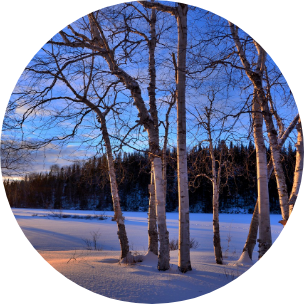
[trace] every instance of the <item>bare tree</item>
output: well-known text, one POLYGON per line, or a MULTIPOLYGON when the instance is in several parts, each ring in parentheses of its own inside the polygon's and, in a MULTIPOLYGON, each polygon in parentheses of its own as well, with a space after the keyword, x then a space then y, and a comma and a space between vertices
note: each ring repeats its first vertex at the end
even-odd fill
POLYGON ((186 64, 187 42, 187 19, 188 5, 179 3, 174 7, 155 2, 147 2, 138 1, 145 7, 155 9, 171 14, 176 18, 178 31, 177 64, 176 98, 177 110, 177 153, 178 175, 179 214, 179 248, 178 267, 181 272, 186 272, 192 269, 190 259, 190 240, 189 217, 189 203, 188 182, 187 157, 186 134, 186 64))
MULTIPOLYGON (((265 122, 270 146, 271 154, 277 185, 282 216, 284 221, 287 221, 289 216, 288 196, 284 173, 280 159, 280 152, 278 140, 278 135, 273 120, 273 114, 269 107, 269 99, 265 93, 263 85, 263 76, 265 69, 265 65, 267 54, 263 48, 254 40, 252 41, 256 49, 257 55, 257 61, 251 65, 247 58, 245 50, 240 40, 237 26, 229 22, 230 30, 240 59, 246 74, 254 86, 254 109, 256 113, 261 111, 265 122), (255 104, 258 103, 260 109, 255 104)), ((260 258, 268 250, 271 244, 271 240, 269 232, 270 228, 269 211, 269 204, 266 203, 267 199, 268 198, 264 197, 264 203, 259 203, 259 224, 260 238, 259 236, 260 258)), ((266 157, 259 154, 259 149, 263 150, 262 145, 262 137, 263 133, 258 131, 261 121, 255 126, 255 137, 257 156, 257 166, 261 166, 261 168, 258 167, 258 182, 260 183, 260 187, 258 187, 259 195, 266 195, 267 191, 267 170, 265 161, 266 157), (256 146, 259 142, 260 147, 256 146)), ((259 119, 255 114, 255 119, 259 119)))
MULTIPOLYGON (((51 47, 51 50, 44 50, 43 54, 29 65, 26 69, 26 79, 30 79, 33 84, 28 86, 22 93, 18 89, 17 96, 21 94, 22 98, 17 101, 15 106, 21 108, 26 106, 26 110, 23 114, 20 122, 21 126, 28 120, 32 120, 35 112, 38 116, 38 111, 49 112, 49 105, 59 100, 67 102, 63 109, 52 113, 51 120, 57 125, 61 119, 68 120, 75 118, 76 122, 72 132, 63 136, 59 136, 45 140, 48 142, 74 137, 78 128, 83 122, 85 116, 94 113, 97 117, 97 127, 101 132, 106 150, 114 213, 114 218, 117 223, 118 229, 118 236, 121 248, 121 259, 125 258, 129 252, 129 246, 123 217, 121 209, 115 170, 113 153, 107 126, 106 117, 109 113, 114 112, 118 115, 117 97, 118 93, 116 87, 119 82, 113 81, 106 85, 102 77, 96 72, 95 65, 95 53, 91 51, 87 54, 73 54, 73 57, 68 59, 68 52, 61 53, 51 47), (109 97, 111 89, 114 96, 113 99, 109 97)), ((50 128, 50 125, 46 126, 39 126, 39 128, 50 128)))
POLYGON ((303 166, 303 135, 302 130, 301 121, 299 118, 297 125, 296 124, 297 133, 296 154, 296 162, 294 175, 293 186, 292 190, 289 197, 289 217, 291 213, 295 204, 296 200, 298 196, 300 186, 302 178, 303 166))
MULTIPOLYGON (((103 31, 101 24, 98 20, 99 16, 102 20, 101 12, 88 14, 88 25, 90 33, 93 39, 75 30, 72 24, 68 26, 70 33, 68 34, 64 31, 59 32, 63 41, 52 40, 48 43, 59 46, 65 46, 74 48, 81 47, 87 48, 93 50, 106 61, 111 74, 118 78, 119 81, 124 84, 125 88, 130 92, 134 102, 134 105, 137 107, 139 119, 137 122, 143 126, 148 133, 150 152, 153 160, 160 157, 158 130, 158 124, 155 124, 153 116, 148 110, 143 99, 140 86, 137 80, 120 67, 115 57, 115 47, 111 49, 103 31)), ((164 241, 160 245, 159 261, 158 268, 160 270, 165 270, 169 269, 169 240, 165 222, 160 222, 160 218, 158 221, 159 233, 162 233, 162 228, 164 228, 164 237, 160 237, 160 241, 164 241)), ((158 191, 162 191, 159 195, 156 193, 158 214, 165 214, 165 199, 163 194, 163 187, 157 187, 158 191)), ((154 174, 154 178, 158 180, 162 180, 162 176, 158 177, 157 174, 162 174, 161 170, 156 170, 157 165, 162 165, 157 161, 155 165, 153 162, 154 174)), ((165 215, 162 219, 165 220, 165 215)))
MULTIPOLYGON (((252 256, 254 248, 256 244, 257 237, 259 224, 259 217, 258 200, 257 200, 252 217, 248 234, 245 245, 244 246, 242 256, 247 253, 251 260, 252 260, 252 256)), ((286 130, 282 130, 282 134, 280 138, 279 144, 279 148, 282 148, 286 140, 296 125, 299 118, 299 117, 298 113, 293 120, 291 122, 286 130)), ((273 165, 272 160, 270 160, 267 165, 267 171, 268 183, 273 171, 273 165)))
POLYGON ((268 104, 268 100, 263 85, 263 74, 265 70, 265 65, 267 54, 263 48, 253 39, 253 43, 255 46, 257 54, 257 61, 254 68, 250 64, 246 56, 246 54, 240 40, 238 33, 238 27, 229 22, 230 30, 236 46, 238 54, 247 75, 254 87, 254 97, 259 104, 265 123, 270 145, 271 153, 277 184, 280 204, 283 220, 287 221, 289 216, 288 197, 287 188, 285 180, 284 173, 280 160, 280 151, 278 148, 278 134, 273 121, 273 117, 268 104))
MULTIPOLYGON (((150 160, 153 168, 154 165, 154 158, 159 156, 160 152, 159 129, 159 122, 158 111, 156 103, 156 74, 155 53, 157 42, 158 42, 156 30, 157 15, 155 9, 151 9, 151 15, 145 14, 134 4, 132 3, 129 4, 138 14, 135 19, 140 18, 149 24, 149 37, 142 31, 137 28, 134 28, 131 23, 134 17, 130 18, 125 18, 125 30, 136 34, 143 37, 148 47, 149 61, 149 85, 147 89, 149 97, 149 112, 153 120, 153 126, 154 130, 152 131, 154 139, 149 141, 150 160)), ((164 185, 164 193, 158 194, 158 191, 163 191, 158 187, 157 191, 155 188, 159 184, 154 182, 155 172, 151 168, 151 183, 149 186, 150 197, 149 206, 148 230, 149 242, 148 250, 158 255, 157 217, 156 203, 161 199, 161 206, 166 199, 165 185, 166 185, 163 174, 160 182, 164 185)), ((158 167, 156 175, 159 180, 159 167, 158 167)), ((162 243, 167 241, 162 239, 162 243)), ((157 165, 160 162, 156 161, 157 165)), ((165 235, 168 233, 165 230, 165 235)), ((160 213, 162 214, 163 209, 160 213)))

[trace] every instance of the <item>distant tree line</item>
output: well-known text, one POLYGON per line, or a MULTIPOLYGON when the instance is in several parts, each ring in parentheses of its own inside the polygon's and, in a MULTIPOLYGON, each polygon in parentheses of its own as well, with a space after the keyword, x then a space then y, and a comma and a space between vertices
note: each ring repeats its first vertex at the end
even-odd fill
MULTIPOLYGON (((5 190, 11 207, 24 208, 36 208, 98 210, 113 210, 106 155, 100 157, 94 157, 82 163, 79 162, 69 166, 60 167, 56 165, 52 165, 48 173, 33 173, 25 176, 24 180, 12 180, 8 179, 4 181, 5 190)), ((252 213, 257 199, 256 174, 256 158, 254 146, 251 142, 247 145, 238 145, 230 143, 229 147, 224 143, 219 143, 214 150, 216 155, 221 152, 224 159, 224 165, 221 172, 220 207, 220 212, 244 212, 252 213)), ((147 211, 149 203, 150 164, 148 154, 135 152, 133 153, 119 153, 115 159, 115 165, 122 211, 147 211)), ((210 172, 211 162, 208 148, 199 146, 188 152, 188 165, 190 212, 197 212, 212 213, 212 184, 206 175, 210 172)), ((177 211, 178 203, 176 149, 167 150, 167 187, 166 208, 168 212, 177 211)), ((281 150, 283 167, 289 194, 292 187, 296 151, 290 146, 281 150)), ((274 175, 272 175, 269 184, 270 209, 272 213, 280 213, 278 194, 274 175)))

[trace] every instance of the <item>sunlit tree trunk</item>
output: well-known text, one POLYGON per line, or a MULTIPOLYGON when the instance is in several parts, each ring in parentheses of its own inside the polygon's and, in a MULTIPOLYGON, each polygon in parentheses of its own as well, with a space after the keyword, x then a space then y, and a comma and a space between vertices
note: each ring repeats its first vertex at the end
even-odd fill
MULTIPOLYGON (((153 8, 151 12, 150 25, 150 40, 148 41, 149 55, 149 72, 150 80, 148 89, 149 97, 149 102, 150 108, 149 110, 153 120, 153 130, 148 132, 150 137, 149 144, 149 149, 151 153, 150 158, 153 163, 155 155, 159 153, 159 138, 158 117, 158 113, 156 105, 156 78, 155 59, 156 37, 156 31, 155 27, 156 21, 156 12, 153 8), (153 141, 151 137, 151 132, 154 134, 153 141)), ((157 222, 156 217, 155 194, 154 178, 154 174, 152 171, 151 176, 151 186, 149 186, 150 193, 149 212, 149 224, 148 228, 149 242, 149 250, 158 256, 158 243, 157 228, 156 224, 157 222)), ((163 201, 162 204, 166 204, 163 201)))
POLYGON ((169 233, 166 226, 166 213, 164 195, 164 191, 162 175, 162 165, 161 158, 155 156, 153 163, 153 169, 154 177, 156 206, 157 216, 158 231, 160 246, 159 250, 158 269, 161 270, 166 270, 170 268, 169 259, 170 261, 169 250, 169 233))
POLYGON ((263 86, 263 76, 267 54, 263 48, 254 40, 253 41, 257 51, 257 60, 253 71, 253 65, 250 64, 246 56, 245 51, 238 35, 238 27, 229 22, 230 29, 241 61, 247 76, 253 84, 255 92, 255 98, 259 104, 265 121, 270 147, 271 153, 277 185, 282 216, 284 221, 287 221, 289 216, 288 197, 287 188, 285 180, 285 177, 282 165, 280 161, 280 151, 278 138, 278 134, 274 125, 271 112, 269 108, 268 101, 263 86))
POLYGON ((120 243, 121 249, 121 259, 125 258, 129 251, 129 245, 123 217, 120 205, 120 200, 118 190, 115 170, 114 166, 114 162, 111 145, 108 133, 105 119, 103 115, 99 115, 99 121, 100 119, 102 133, 105 144, 107 156, 110 181, 114 213, 114 218, 117 224, 118 228, 118 232, 117 232, 120 243))
POLYGON ((212 173, 212 177, 210 179, 212 183, 213 187, 212 199, 213 213, 213 240, 215 259, 217 264, 222 264, 222 252, 220 239, 219 216, 219 194, 221 175, 221 169, 222 149, 220 149, 220 157, 218 169, 216 167, 216 161, 213 146, 212 136, 211 129, 211 116, 213 99, 210 100, 211 103, 209 111, 206 107, 206 119, 207 117, 206 128, 209 139, 209 150, 211 158, 212 173))
POLYGON ((272 245, 271 229, 270 222, 270 216, 269 199, 268 184, 267 167, 266 148, 264 143, 263 132, 263 117, 260 111, 260 107, 255 98, 254 97, 253 104, 253 124, 254 138, 256 149, 257 178, 258 194, 259 226, 259 259, 263 256, 272 245))
MULTIPOLYGON (((106 50, 102 55, 108 64, 110 70, 125 86, 129 90, 134 101, 134 104, 138 110, 139 122, 144 126, 146 131, 148 132, 150 156, 154 174, 154 181, 156 186, 156 178, 158 182, 162 180, 162 164, 158 162, 154 163, 156 156, 159 155, 159 144, 158 125, 156 107, 156 104, 154 109, 153 107, 153 99, 150 98, 150 113, 147 109, 144 101, 142 97, 141 90, 138 82, 134 78, 119 67, 114 57, 114 53, 110 48, 101 28, 92 12, 89 16, 91 30, 94 42, 99 48, 106 50), (161 175, 157 175, 160 171, 161 175)), ((169 253, 169 238, 165 235, 163 236, 159 235, 160 248, 162 249, 162 254, 159 254, 159 270, 168 270, 167 264, 169 253), (167 244, 162 244, 162 242, 167 242, 167 244), (165 254, 163 252, 167 250, 165 254)), ((162 192, 160 188, 155 186, 155 190, 156 200, 160 206, 165 206, 165 200, 162 192), (156 192, 161 191, 160 195, 156 192)), ((155 70, 155 65, 152 60, 149 67, 152 89, 153 93, 153 82, 155 87, 155 70)), ((160 218, 157 216, 158 225, 165 228, 158 231, 161 233, 166 230, 166 223, 161 221, 165 220, 165 216, 161 216, 160 218)), ((164 210, 158 211, 157 209, 157 214, 162 214, 164 210)))
POLYGON ((243 253, 247 252, 251 260, 252 260, 253 251, 256 244, 258 230, 259 224, 259 202, 257 199, 254 210, 250 225, 248 234, 247 239, 245 245, 243 249, 243 253))
POLYGON ((177 7, 168 6, 163 4, 146 1, 139 1, 139 3, 148 8, 155 8, 158 10, 169 13, 175 17, 177 21, 178 33, 178 45, 177 52, 178 56, 177 63, 177 78, 176 83, 177 101, 177 147, 178 185, 179 207, 179 246, 178 267, 181 272, 186 272, 191 269, 190 256, 190 241, 189 218, 189 200, 188 185, 187 162, 186 139, 186 110, 185 103, 186 81, 186 59, 187 37, 187 21, 188 5, 180 3, 177 3, 177 7))
MULTIPOLYGON (((251 260, 252 260, 253 251, 256 244, 257 237, 259 224, 259 199, 257 199, 252 217, 248 234, 247 239, 245 245, 243 249, 243 252, 248 252, 248 254, 251 260)), ((271 159, 267 165, 267 172, 268 184, 271 175, 273 171, 273 165, 271 159)))
POLYGON ((296 127, 297 129, 297 133, 296 154, 296 161, 294 177, 293 186, 289 199, 289 216, 293 210, 294 205, 298 196, 300 186, 302 177, 303 169, 303 136, 300 118, 299 121, 296 127))
POLYGON ((149 186, 149 191, 150 195, 149 202, 148 225, 148 236, 149 234, 148 243, 148 251, 152 252, 156 255, 158 255, 158 235, 157 230, 156 209, 155 194, 154 175, 152 170, 151 175, 151 182, 149 186))
POLYGON ((177 148, 177 164, 178 184, 179 192, 178 190, 179 206, 179 247, 178 266, 181 272, 186 272, 191 269, 190 256, 190 240, 189 217, 189 202, 188 181, 187 158, 186 135, 186 100, 185 96, 186 88, 186 59, 187 37, 187 18, 188 6, 184 4, 178 3, 177 10, 178 40, 178 48, 177 65, 178 69, 177 74, 177 148))
MULTIPOLYGON (((213 186, 213 240, 215 259, 217 264, 222 264, 222 252, 220 239, 219 218, 219 186, 216 179, 215 181, 214 179, 213 186)), ((214 168, 213 171, 215 171, 214 168)))
POLYGON ((286 184, 284 171, 281 162, 281 158, 277 134, 276 130, 273 123, 272 116, 269 109, 267 100, 261 98, 265 95, 261 92, 262 88, 259 88, 258 93, 258 98, 264 118, 266 125, 267 132, 269 140, 272 160, 274 168, 275 177, 276 177, 279 199, 283 220, 287 221, 289 216, 288 197, 287 186, 286 184))
MULTIPOLYGON (((249 231, 245 245, 243 249, 243 252, 247 251, 250 258, 251 260, 254 248, 256 244, 259 222, 258 201, 257 199, 255 206, 250 225, 249 231)), ((298 119, 299 119, 299 115, 297 114, 280 138, 279 143, 279 148, 281 148, 284 144, 286 140, 297 123, 298 119)), ((273 171, 273 164, 272 160, 270 160, 267 165, 267 170, 268 184, 270 178, 273 171)))

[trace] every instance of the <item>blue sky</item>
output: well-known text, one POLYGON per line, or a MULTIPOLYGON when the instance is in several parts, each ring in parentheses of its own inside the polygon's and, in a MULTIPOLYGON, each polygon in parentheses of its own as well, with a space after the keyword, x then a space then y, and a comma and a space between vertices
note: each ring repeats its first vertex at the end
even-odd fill
MULTIPOLYGON (((99 150, 98 146, 101 139, 100 132, 96 126, 96 120, 93 114, 89 114, 84 120, 82 124, 77 137, 67 142, 61 147, 52 145, 48 145, 44 150, 37 153, 35 163, 32 167, 33 171, 41 171, 48 170, 50 166, 55 163, 62 165, 68 164, 75 159, 82 159, 93 155, 99 150), (92 138, 90 145, 82 141, 92 138), (89 146, 97 146, 97 149, 89 146)), ((48 120, 53 118, 54 113, 65 106, 65 102, 60 100, 54 102, 46 109, 38 111, 37 115, 30 118, 24 125, 24 134, 26 139, 38 140, 48 138, 54 136, 62 136, 71 130, 75 124, 75 120, 62 121, 58 123, 58 121, 50 123, 48 120), (43 124, 48 126, 46 127, 42 128, 43 124)), ((199 141, 203 141, 207 138, 206 133, 202 130, 197 128, 197 123, 191 114, 196 112, 196 109, 203 109, 206 104, 206 97, 202 95, 204 90, 197 90, 188 87, 188 94, 187 99, 189 112, 187 113, 188 121, 188 143, 191 147, 199 141)), ((248 127, 249 121, 248 114, 244 114, 234 127, 234 132, 226 133, 223 137, 229 140, 247 141, 248 127)), ((236 92, 230 90, 229 95, 229 100, 222 99, 218 101, 218 106, 224 113, 232 112, 232 106, 243 102, 245 97, 236 92)), ((168 83, 173 88, 172 80, 174 76, 170 70, 170 62, 166 59, 168 55, 167 53, 163 59, 166 65, 159 62, 158 73, 158 82, 168 83)), ((147 79, 147 61, 141 66, 128 64, 127 70, 130 74, 143 76, 147 79)), ((171 119, 171 125, 170 146, 176 146, 176 112, 173 108, 171 119)), ((130 125, 134 125, 137 115, 137 111, 135 107, 129 107, 127 112, 123 113, 122 120, 130 120, 130 125)), ((136 149, 146 149, 147 139, 146 133, 141 133, 145 136, 137 140, 133 140, 132 143, 136 149)), ((295 113, 295 107, 285 108, 281 112, 288 122, 291 120, 295 113)), ((119 131, 115 125, 115 116, 109 118, 109 129, 112 134, 116 136, 119 131)), ((148 97, 146 88, 149 82, 144 80, 141 86, 144 100, 148 103, 148 97)), ((195 29, 200 27, 200 23, 196 23, 191 31, 189 31, 189 44, 193 44, 195 29)), ((59 83, 51 94, 59 94, 63 91, 69 95, 69 94, 63 85, 59 83)), ((168 94, 158 90, 158 96, 159 100, 169 98, 168 94)), ((174 38, 170 43, 169 49, 175 50, 176 40, 174 38)), ((119 97, 120 101, 127 100, 124 91, 119 97)), ((27 107, 23 107, 22 109, 18 109, 17 114, 23 114, 27 107)), ((165 109, 160 111, 160 119, 164 119, 165 111, 165 109)), ((118 136, 123 136, 125 130, 120 130, 118 136)), ((130 148, 124 147, 125 150, 130 151, 130 148)), ((118 142, 113 139, 113 145, 118 142)), ((165 51, 157 51, 161 54, 165 51)), ((191 16, 189 23, 192 24, 191 16)), ((42 54, 40 50, 37 55, 42 54)))

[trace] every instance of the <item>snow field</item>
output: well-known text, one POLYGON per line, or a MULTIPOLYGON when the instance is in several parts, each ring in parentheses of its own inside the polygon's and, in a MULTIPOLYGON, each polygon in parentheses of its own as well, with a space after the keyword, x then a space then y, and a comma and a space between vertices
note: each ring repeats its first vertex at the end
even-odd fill
MULTIPOLYGON (((114 299, 138 303, 162 303, 179 301, 194 298, 211 292, 223 286, 232 281, 251 267, 252 263, 244 258, 240 265, 235 264, 241 255, 243 246, 246 240, 251 216, 250 214, 220 214, 220 226, 224 265, 216 265, 213 252, 212 214, 190 214, 190 234, 200 245, 195 249, 191 249, 191 262, 193 270, 185 274, 181 274, 177 268, 177 251, 170 251, 170 271, 161 272, 157 271, 157 257, 150 254, 145 256, 143 262, 132 265, 119 264, 119 242, 117 236, 117 227, 115 222, 111 221, 112 212, 81 211, 69 210, 55 211, 31 209, 13 209, 13 213, 24 233, 33 246, 56 270, 75 283, 95 293, 114 299), (101 251, 87 250, 85 240, 91 239, 95 231, 98 235, 97 243, 101 251), (63 215, 92 216, 91 219, 67 218, 59 218, 53 216, 60 213, 63 215), (99 220, 93 217, 103 214, 109 218, 105 220, 99 220)), ((126 227, 131 251, 136 254, 146 254, 148 246, 147 227, 147 212, 124 212, 126 227)), ((170 239, 177 239, 178 233, 178 213, 167 213, 167 225, 170 239)), ((282 230, 282 226, 277 222, 282 218, 278 215, 271 215, 272 232, 274 241, 282 230)), ((257 251, 254 251, 253 262, 257 262, 257 251)))

